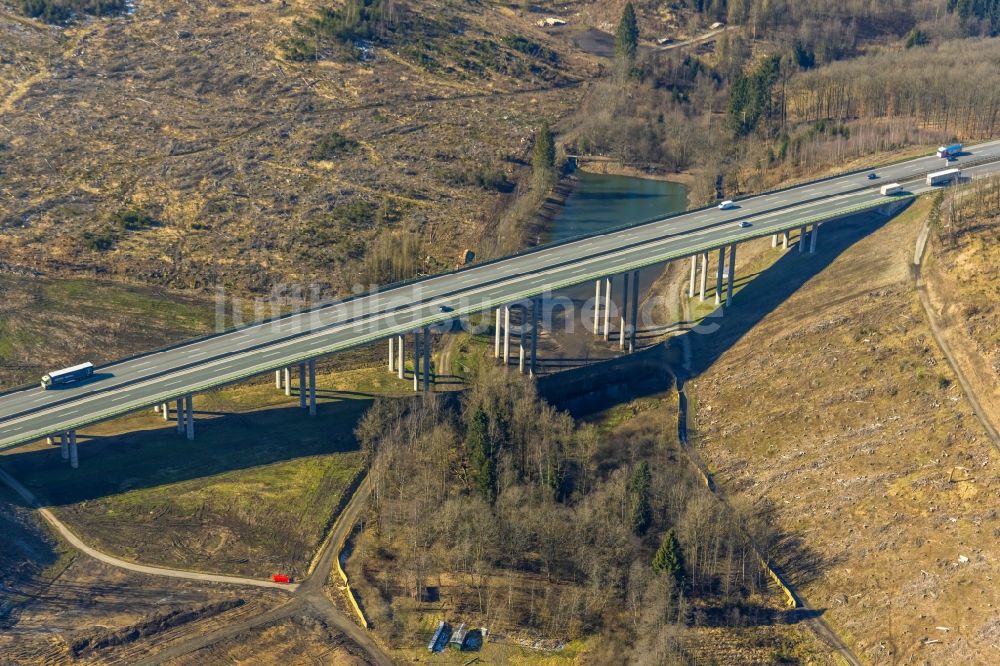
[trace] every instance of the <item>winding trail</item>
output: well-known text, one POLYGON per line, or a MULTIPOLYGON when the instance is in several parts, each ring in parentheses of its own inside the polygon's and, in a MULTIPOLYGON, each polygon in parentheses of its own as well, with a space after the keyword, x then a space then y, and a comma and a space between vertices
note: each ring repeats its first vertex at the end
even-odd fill
POLYGON ((171 646, 146 659, 136 662, 136 666, 152 666, 195 651, 236 636, 248 630, 275 622, 297 613, 310 614, 321 619, 339 631, 366 653, 370 663, 380 666, 392 666, 393 661, 368 633, 338 609, 323 592, 324 585, 330 577, 333 566, 362 510, 370 493, 370 481, 365 477, 338 518, 326 541, 321 548, 310 571, 298 586, 289 602, 260 615, 171 646))
POLYGON ((80 551, 97 560, 112 566, 139 573, 175 578, 237 585, 279 589, 290 594, 291 598, 283 604, 259 615, 167 647, 156 654, 134 663, 141 665, 159 664, 235 636, 247 630, 275 622, 299 612, 316 616, 343 634, 366 653, 370 662, 379 666, 392 666, 393 662, 371 636, 337 608, 323 592, 325 582, 329 579, 334 564, 351 530, 358 519, 370 492, 370 484, 367 476, 362 480, 337 520, 314 560, 309 572, 301 583, 283 584, 257 579, 174 569, 138 564, 120 559, 99 551, 87 545, 48 509, 40 506, 35 495, 4 470, 0 469, 0 480, 40 513, 64 539, 80 551))
POLYGON ((139 564, 120 559, 97 550, 87 545, 48 509, 40 506, 35 496, 26 488, 4 470, 0 469, 0 479, 31 506, 37 510, 54 529, 73 546, 90 557, 112 566, 140 573, 167 577, 278 589, 291 592, 298 588, 299 584, 281 584, 265 580, 168 568, 139 564))

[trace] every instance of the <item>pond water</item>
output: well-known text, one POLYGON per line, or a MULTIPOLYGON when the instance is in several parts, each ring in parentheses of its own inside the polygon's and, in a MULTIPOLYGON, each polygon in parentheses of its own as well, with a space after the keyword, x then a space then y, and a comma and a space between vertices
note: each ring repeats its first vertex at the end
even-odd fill
MULTIPOLYGON (((688 188, 673 182, 616 175, 597 174, 577 171, 577 185, 567 200, 561 214, 553 220, 541 239, 543 243, 562 240, 578 236, 598 233, 616 227, 686 210, 688 188)), ((577 301, 593 296, 593 284, 587 283, 566 289, 559 292, 577 301)), ((640 292, 643 296, 662 271, 661 266, 650 270, 643 270, 640 275, 640 292)))
POLYGON ((551 224, 541 242, 557 241, 576 236, 596 233, 621 225, 641 221, 686 209, 687 188, 677 183, 633 177, 576 172, 577 186, 568 198, 563 211, 551 224))

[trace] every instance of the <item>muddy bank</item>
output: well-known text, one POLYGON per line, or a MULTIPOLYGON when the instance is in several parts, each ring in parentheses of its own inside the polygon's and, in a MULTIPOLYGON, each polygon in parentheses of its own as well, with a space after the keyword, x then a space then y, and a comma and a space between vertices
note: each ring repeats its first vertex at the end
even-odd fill
POLYGON ((571 173, 561 178, 548 194, 534 218, 530 221, 529 237, 537 239, 545 235, 565 210, 566 202, 579 184, 579 180, 571 173))

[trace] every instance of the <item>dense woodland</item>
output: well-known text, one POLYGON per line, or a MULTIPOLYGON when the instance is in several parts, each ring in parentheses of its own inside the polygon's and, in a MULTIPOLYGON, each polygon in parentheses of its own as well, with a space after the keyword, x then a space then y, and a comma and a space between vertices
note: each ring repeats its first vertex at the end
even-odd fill
POLYGON ((440 594, 454 611, 503 633, 517 626, 530 635, 566 639, 596 632, 627 632, 637 644, 635 659, 661 662, 665 650, 683 664, 682 628, 693 624, 733 626, 773 621, 773 611, 751 602, 765 580, 750 543, 751 538, 766 549, 775 537, 758 512, 734 513, 702 487, 670 439, 666 416, 654 414, 609 431, 575 424, 572 418, 539 399, 532 382, 490 369, 458 400, 442 397, 424 402, 380 401, 365 417, 357 432, 371 461, 373 512, 358 546, 373 593, 363 600, 383 632, 394 641, 411 642, 426 629, 413 625, 412 603, 440 594), (445 592, 455 580, 462 591, 445 592))

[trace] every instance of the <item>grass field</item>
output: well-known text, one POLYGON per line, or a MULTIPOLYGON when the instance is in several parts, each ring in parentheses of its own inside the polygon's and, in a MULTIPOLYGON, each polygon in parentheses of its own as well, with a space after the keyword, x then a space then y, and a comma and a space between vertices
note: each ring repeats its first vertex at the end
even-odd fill
POLYGON ((168 566, 258 576, 280 571, 302 576, 362 461, 353 433, 354 426, 371 401, 371 394, 360 391, 337 393, 341 385, 398 392, 408 385, 370 367, 341 374, 320 372, 317 379, 320 402, 316 418, 300 411, 297 397, 287 398, 270 383, 245 384, 195 397, 196 439, 190 442, 152 411, 131 415, 81 431, 80 468, 72 471, 60 458, 58 449, 41 443, 0 456, 0 464, 49 504, 71 527, 93 546, 126 559, 168 566))
POLYGON ((88 280, 55 280, 39 277, 0 275, 0 386, 7 387, 35 381, 51 367, 64 367, 87 359, 96 364, 213 331, 215 320, 214 309, 210 301, 163 290, 88 280))

